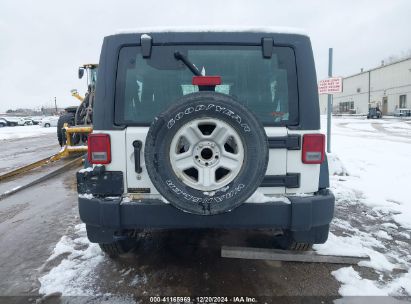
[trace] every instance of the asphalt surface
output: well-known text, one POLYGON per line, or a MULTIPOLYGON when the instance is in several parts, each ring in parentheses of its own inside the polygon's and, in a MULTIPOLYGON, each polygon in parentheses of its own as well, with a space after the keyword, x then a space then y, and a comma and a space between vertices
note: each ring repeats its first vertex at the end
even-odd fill
MULTIPOLYGON (((265 230, 220 230, 145 231, 139 245, 125 257, 115 260, 106 257, 93 271, 94 275, 87 283, 92 290, 98 292, 100 301, 105 294, 131 296, 150 296, 154 295, 169 296, 195 295, 200 296, 246 296, 250 297, 273 296, 330 296, 338 298, 339 284, 330 273, 342 265, 297 263, 288 263, 220 258, 220 250, 222 245, 236 246, 275 247, 274 232, 265 230), (138 284, 134 283, 137 276, 138 284)), ((77 194, 75 186, 75 169, 48 181, 17 193, 0 201, 0 296, 26 296, 36 298, 40 285, 38 278, 49 272, 53 265, 47 262, 56 244, 62 236, 72 234, 73 227, 80 222, 77 209, 77 194)), ((49 134, 34 140, 30 138, 2 141, 0 155, 0 167, 9 169, 57 152, 60 148, 52 142, 57 140, 49 134)), ((351 204, 341 205, 335 214, 342 218, 350 217, 354 219, 364 217, 364 210, 351 204)), ((40 173, 48 172, 49 168, 43 168, 40 173)), ((333 232, 338 234, 337 227, 333 227, 333 232)), ((380 223, 369 223, 370 227, 380 223)))
POLYGON ((273 236, 271 231, 254 231, 246 230, 242 231, 212 230, 163 231, 149 232, 141 243, 128 257, 114 261, 106 261, 99 266, 100 284, 100 291, 115 294, 152 295, 172 296, 183 295, 214 296, 250 296, 318 295, 337 295, 338 285, 329 272, 339 267, 323 264, 284 263, 269 261, 262 261, 220 258, 221 245, 240 245, 260 247, 273 247, 273 236), (139 285, 133 286, 132 282, 138 273, 140 279, 139 285), (126 275, 123 274, 131 269, 126 275))
POLYGON ((9 171, 32 162, 48 157, 53 153, 56 153, 61 149, 57 141, 55 132, 49 134, 45 134, 41 136, 18 139, 1 140, 0 159, 0 173, 9 171))
POLYGON ((39 285, 37 276, 42 265, 50 255, 56 243, 70 226, 74 225, 78 220, 76 205, 76 195, 73 182, 74 170, 67 173, 68 177, 60 176, 47 182, 17 193, 10 197, 0 201, 0 242, 1 246, 0 255, 0 295, 36 295, 39 285))

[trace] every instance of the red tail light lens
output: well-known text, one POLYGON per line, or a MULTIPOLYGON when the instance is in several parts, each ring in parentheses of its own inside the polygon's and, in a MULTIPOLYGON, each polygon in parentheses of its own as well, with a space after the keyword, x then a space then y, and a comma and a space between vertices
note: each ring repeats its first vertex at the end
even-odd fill
POLYGON ((306 164, 320 164, 324 161, 325 153, 325 135, 321 134, 306 134, 303 136, 302 157, 302 162, 306 164))
POLYGON ((111 161, 111 151, 110 136, 107 134, 90 134, 88 137, 88 159, 91 164, 109 164, 111 161))
POLYGON ((220 76, 193 76, 192 80, 192 84, 194 85, 201 86, 212 86, 221 85, 222 81, 220 76))

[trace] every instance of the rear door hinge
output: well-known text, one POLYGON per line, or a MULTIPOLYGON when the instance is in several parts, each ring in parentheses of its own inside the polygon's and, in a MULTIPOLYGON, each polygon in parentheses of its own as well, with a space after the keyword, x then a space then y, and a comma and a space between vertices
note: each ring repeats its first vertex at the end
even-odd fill
POLYGON ((301 148, 301 135, 297 134, 291 134, 286 136, 268 137, 268 142, 270 150, 271 149, 281 149, 296 150, 300 150, 301 148))
POLYGON ((288 173, 285 175, 266 175, 263 180, 263 181, 260 186, 261 187, 278 187, 295 188, 299 188, 300 186, 300 173, 288 173))

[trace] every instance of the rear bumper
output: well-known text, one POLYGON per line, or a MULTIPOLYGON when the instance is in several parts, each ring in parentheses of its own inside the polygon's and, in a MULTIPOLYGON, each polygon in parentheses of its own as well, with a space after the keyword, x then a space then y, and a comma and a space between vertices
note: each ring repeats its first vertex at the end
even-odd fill
POLYGON ((144 228, 237 228, 254 229, 259 228, 284 229, 296 232, 306 232, 313 231, 318 227, 327 227, 328 235, 328 226, 333 217, 335 199, 330 190, 321 190, 316 195, 303 197, 293 196, 288 197, 291 203, 278 202, 260 203, 245 203, 230 212, 216 215, 204 216, 186 213, 174 207, 159 200, 145 200, 126 202, 120 199, 86 198, 79 197, 79 209, 81 221, 86 222, 89 239, 93 242, 108 242, 113 239, 115 234, 124 230, 144 228))

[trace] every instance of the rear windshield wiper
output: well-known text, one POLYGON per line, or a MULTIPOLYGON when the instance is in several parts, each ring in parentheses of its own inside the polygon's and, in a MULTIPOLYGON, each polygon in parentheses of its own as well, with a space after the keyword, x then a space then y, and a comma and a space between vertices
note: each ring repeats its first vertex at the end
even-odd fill
POLYGON ((177 50, 174 54, 174 57, 178 60, 182 61, 190 70, 195 76, 202 76, 201 72, 198 69, 193 63, 189 61, 187 57, 186 57, 178 51, 177 50))

